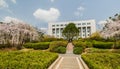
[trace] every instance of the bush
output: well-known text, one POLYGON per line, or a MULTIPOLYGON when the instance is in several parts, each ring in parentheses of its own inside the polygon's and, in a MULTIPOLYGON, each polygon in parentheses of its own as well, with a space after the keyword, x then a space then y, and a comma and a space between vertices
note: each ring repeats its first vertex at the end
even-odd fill
POLYGON ((46 42, 58 41, 63 41, 65 39, 60 38, 56 38, 53 37, 49 38, 45 38, 41 41, 46 42))
POLYGON ((43 49, 48 49, 49 47, 50 42, 40 42, 38 43, 27 43, 23 45, 25 48, 29 48, 38 49, 45 50, 43 49))
POLYGON ((86 48, 92 48, 93 46, 92 42, 86 41, 85 44, 86 44, 86 48))
POLYGON ((113 42, 106 42, 94 41, 93 43, 93 47, 97 48, 106 49, 111 49, 113 45, 113 42))
MULTIPOLYGON (((53 41, 52 43, 51 41, 49 48, 51 52, 56 52, 56 50, 58 47, 62 47, 61 46, 66 48, 67 44, 67 41, 53 41)), ((66 50, 66 49, 65 48, 65 50, 66 50)), ((59 52, 58 51, 58 53, 59 53, 59 52)))
POLYGON ((73 53, 76 54, 81 54, 84 50, 86 47, 86 43, 84 42, 79 41, 75 41, 73 42, 74 46, 73 53))
POLYGON ((13 47, 9 44, 0 44, 0 49, 4 48, 8 48, 13 47))
POLYGON ((120 54, 116 53, 90 53, 86 54, 82 54, 82 57, 83 59, 86 63, 90 69, 120 69, 120 60, 119 62, 120 58, 120 54))
POLYGON ((83 47, 75 47, 73 51, 74 54, 82 54, 82 53, 84 49, 83 47))
POLYGON ((85 42, 79 41, 74 41, 73 43, 74 47, 81 47, 85 48, 86 46, 85 42))
POLYGON ((58 56, 58 54, 54 53, 39 51, 28 51, 24 52, 20 51, 14 51, 10 52, 0 52, 0 69, 47 69, 54 61, 58 56))
POLYGON ((66 54, 66 48, 62 46, 60 46, 56 48, 55 51, 55 52, 64 54, 65 52, 66 54))
POLYGON ((115 49, 120 49, 120 41, 117 41, 116 44, 115 49))

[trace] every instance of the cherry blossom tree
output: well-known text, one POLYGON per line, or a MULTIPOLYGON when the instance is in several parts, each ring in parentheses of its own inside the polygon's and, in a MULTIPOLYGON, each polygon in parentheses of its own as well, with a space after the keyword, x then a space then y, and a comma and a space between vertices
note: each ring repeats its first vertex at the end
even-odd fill
POLYGON ((5 44, 10 43, 10 45, 15 47, 15 46, 19 48, 21 48, 23 44, 27 41, 35 41, 39 40, 38 36, 39 38, 39 35, 36 29, 33 27, 29 25, 21 20, 15 19, 17 18, 6 17, 3 22, 0 22, 0 44, 5 44))
MULTIPOLYGON (((103 30, 101 32, 102 36, 105 36, 103 37, 108 38, 113 37, 116 43, 116 40, 120 39, 120 14, 116 14, 114 17, 110 17, 107 21, 107 22, 103 28, 103 30)), ((115 43, 115 45, 116 45, 116 44, 115 43)))

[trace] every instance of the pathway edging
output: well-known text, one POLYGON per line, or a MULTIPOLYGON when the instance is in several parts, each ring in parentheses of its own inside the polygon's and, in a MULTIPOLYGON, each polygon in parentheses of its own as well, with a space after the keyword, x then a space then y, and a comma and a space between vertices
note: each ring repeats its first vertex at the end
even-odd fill
POLYGON ((81 55, 77 55, 73 54, 73 49, 74 45, 73 47, 72 43, 70 43, 67 45, 67 49, 66 54, 59 54, 59 57, 57 59, 48 69, 90 69, 88 67, 83 60, 82 61, 81 55), (68 60, 69 60, 69 61, 68 62, 68 60), (74 61, 71 61, 72 60, 74 61), (66 63, 66 61, 67 61, 67 62, 66 63), (65 65, 64 66, 64 64, 65 64, 65 65), (73 66, 72 67, 72 65, 73 65, 73 66), (75 66, 74 67, 74 65, 75 65, 75 66))

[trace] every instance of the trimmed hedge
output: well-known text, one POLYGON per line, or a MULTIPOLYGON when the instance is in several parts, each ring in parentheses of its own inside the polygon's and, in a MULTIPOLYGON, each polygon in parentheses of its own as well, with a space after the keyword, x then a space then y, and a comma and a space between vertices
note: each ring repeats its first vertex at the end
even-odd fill
POLYGON ((65 39, 61 38, 56 38, 53 37, 49 38, 45 38, 41 41, 43 42, 47 42, 58 41, 63 41, 65 39))
POLYGON ((66 52, 67 41, 54 41, 50 43, 49 49, 51 52, 64 53, 62 52, 62 48, 64 50, 64 52, 66 52), (64 48, 63 48, 64 47, 64 48))
POLYGON ((92 42, 86 41, 85 40, 86 48, 92 48, 93 46, 92 42))
POLYGON ((55 60, 56 58, 57 60, 58 54, 54 53, 39 51, 28 51, 24 52, 20 51, 14 51, 10 52, 0 52, 0 69, 47 69, 55 60))
POLYGON ((86 63, 90 69, 120 69, 120 54, 116 53, 89 53, 87 54, 82 54, 82 57, 83 59, 86 63))
POLYGON ((111 49, 113 45, 113 42, 104 42, 98 41, 94 41, 93 43, 93 47, 97 48, 106 49, 111 49))
POLYGON ((84 50, 86 47, 86 46, 85 42, 78 41, 74 41, 73 43, 74 47, 73 52, 75 54, 81 54, 84 50))
POLYGON ((27 43, 23 45, 25 48, 29 48, 38 49, 45 50, 43 49, 48 49, 49 47, 50 42, 40 42, 38 43, 27 43))
POLYGON ((73 51, 74 54, 82 54, 82 53, 84 49, 81 47, 75 47, 73 51))
POLYGON ((66 54, 66 47, 60 46, 56 48, 55 47, 55 52, 64 54, 65 52, 66 54))

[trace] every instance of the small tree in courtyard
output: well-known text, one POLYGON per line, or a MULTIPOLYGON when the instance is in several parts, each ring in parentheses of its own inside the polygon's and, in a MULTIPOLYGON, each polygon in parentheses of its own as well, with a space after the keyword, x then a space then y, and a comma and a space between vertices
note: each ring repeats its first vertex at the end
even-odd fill
POLYGON ((74 23, 69 23, 64 29, 62 33, 63 37, 64 37, 70 42, 74 39, 72 38, 77 38, 79 34, 79 30, 75 25, 74 23))

